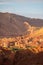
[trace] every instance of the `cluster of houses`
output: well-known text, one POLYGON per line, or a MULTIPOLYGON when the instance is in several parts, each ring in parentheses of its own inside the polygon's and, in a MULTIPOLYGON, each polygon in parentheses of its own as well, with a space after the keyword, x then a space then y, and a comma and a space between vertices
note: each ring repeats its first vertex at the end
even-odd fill
POLYGON ((30 47, 39 47, 43 48, 43 38, 38 37, 34 38, 28 38, 30 37, 26 38, 22 37, 19 37, 15 38, 7 38, 9 39, 5 38, 1 40, 0 41, 0 46, 8 48, 12 47, 15 48, 21 48, 26 49, 30 47))

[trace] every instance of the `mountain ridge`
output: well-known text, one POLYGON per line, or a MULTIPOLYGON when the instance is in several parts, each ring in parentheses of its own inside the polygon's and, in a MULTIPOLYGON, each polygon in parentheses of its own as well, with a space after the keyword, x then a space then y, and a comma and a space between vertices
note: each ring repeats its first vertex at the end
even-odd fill
POLYGON ((17 36, 27 34, 26 30, 27 32, 27 28, 24 23, 26 22, 31 26, 38 27, 42 27, 43 25, 43 20, 41 19, 33 19, 22 16, 16 14, 8 13, 0 13, 0 36, 4 36, 2 37, 7 36, 7 37, 12 36, 17 36), (25 34, 25 32, 26 32, 26 33, 25 34))

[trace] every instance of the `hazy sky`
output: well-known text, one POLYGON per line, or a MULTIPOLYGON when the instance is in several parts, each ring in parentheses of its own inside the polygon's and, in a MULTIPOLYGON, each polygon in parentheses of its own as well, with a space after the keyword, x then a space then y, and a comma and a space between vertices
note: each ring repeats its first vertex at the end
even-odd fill
POLYGON ((8 12, 17 14, 22 15, 28 17, 38 18, 42 18, 43 20, 43 0, 0 0, 0 12, 8 12))

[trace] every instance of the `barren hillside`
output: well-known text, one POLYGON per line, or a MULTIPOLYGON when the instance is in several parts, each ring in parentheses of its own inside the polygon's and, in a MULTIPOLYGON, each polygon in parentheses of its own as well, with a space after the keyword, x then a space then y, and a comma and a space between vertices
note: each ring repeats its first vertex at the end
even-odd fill
POLYGON ((23 35, 28 33, 27 28, 27 26, 23 23, 27 22, 29 24, 28 29, 30 29, 29 25, 30 26, 38 27, 42 27, 43 25, 43 20, 39 19, 33 19, 22 16, 14 14, 8 13, 0 13, 0 38, 1 36, 4 37, 9 37, 16 36, 23 35))

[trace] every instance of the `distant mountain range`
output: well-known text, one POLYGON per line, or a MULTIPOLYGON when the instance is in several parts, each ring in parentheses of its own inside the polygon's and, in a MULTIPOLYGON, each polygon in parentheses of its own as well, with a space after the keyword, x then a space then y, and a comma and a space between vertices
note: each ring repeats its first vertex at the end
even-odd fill
POLYGON ((23 35, 29 33, 30 30, 30 33, 32 29, 35 30, 38 28, 43 27, 43 19, 38 19, 32 18, 34 19, 30 18, 29 18, 15 14, 9 13, 1 13, 0 11, 0 37, 14 37, 12 36, 16 37, 15 36, 23 35))

